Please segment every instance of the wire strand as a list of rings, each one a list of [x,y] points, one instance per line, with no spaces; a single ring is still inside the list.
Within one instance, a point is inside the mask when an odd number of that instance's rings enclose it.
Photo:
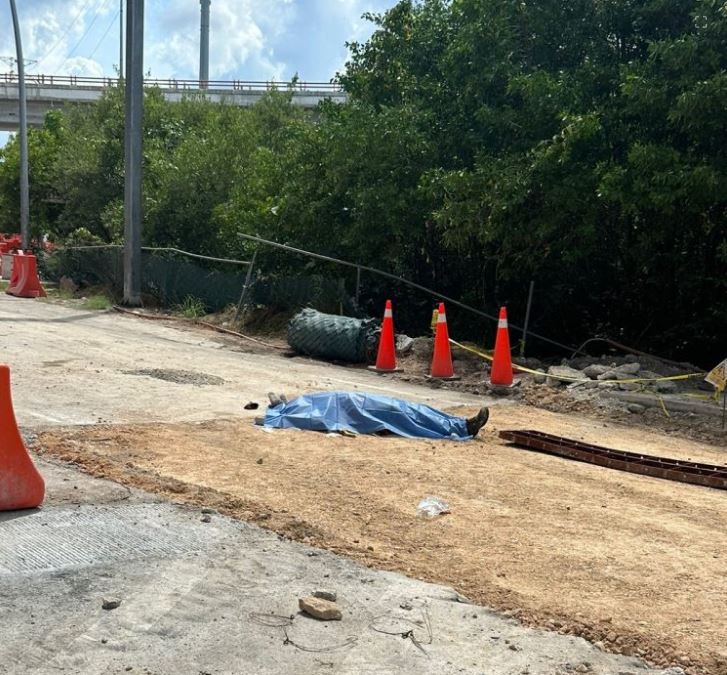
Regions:
[[[64,65],[74,54],[76,50],[80,45],[89,33],[99,16],[101,11],[105,8],[108,3],[108,0],[102,0],[98,6],[90,23],[78,41],[65,59],[61,65]]]
[[[88,8],[94,0],[87,0],[78,13],[73,19],[67,29],[45,54],[43,57],[38,60],[33,68],[37,69],[39,65],[45,61],[50,55],[61,43],[68,35],[75,24]]]
[[[98,49],[105,39],[109,32],[111,28],[115,25],[118,18],[119,18],[120,11],[119,9],[114,15],[111,21],[98,42],[87,58],[92,59]]]

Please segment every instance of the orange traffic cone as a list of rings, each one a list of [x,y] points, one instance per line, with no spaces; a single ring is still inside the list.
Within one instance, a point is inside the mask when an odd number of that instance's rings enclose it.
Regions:
[[[377,356],[376,365],[369,368],[374,371],[382,373],[399,371],[396,364],[395,340],[392,304],[391,300],[387,300],[384,315]]]
[[[430,379],[447,379],[451,380],[459,378],[454,375],[445,310],[445,303],[440,303],[438,311],[436,331],[434,343],[434,348]]]
[[[499,317],[494,354],[490,377],[492,385],[511,386],[513,383],[513,373],[506,308],[501,306]]]
[[[34,465],[25,447],[16,422],[12,404],[10,385],[10,371],[7,365],[0,365],[0,511],[34,508],[40,505],[44,499],[45,487],[44,482]]]

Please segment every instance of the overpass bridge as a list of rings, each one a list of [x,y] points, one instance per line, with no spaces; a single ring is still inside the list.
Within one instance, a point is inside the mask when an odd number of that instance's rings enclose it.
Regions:
[[[144,87],[155,87],[161,90],[166,100],[174,102],[181,101],[185,96],[200,95],[213,102],[241,106],[251,106],[266,93],[273,90],[292,91],[292,104],[313,110],[323,100],[330,99],[336,102],[345,102],[347,97],[340,85],[334,83],[298,82],[292,84],[235,80],[201,82],[197,80],[147,79]],[[69,104],[91,104],[99,100],[104,90],[119,85],[119,78],[100,78],[73,76],[39,75],[26,75],[26,90],[28,126],[41,126],[48,110],[61,108]],[[0,74],[0,131],[16,131],[19,125],[18,115],[19,91],[17,74]]]

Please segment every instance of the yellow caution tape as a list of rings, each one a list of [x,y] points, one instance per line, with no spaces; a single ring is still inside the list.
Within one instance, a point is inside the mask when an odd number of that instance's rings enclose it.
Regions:
[[[517,371],[538,375],[544,375],[550,378],[576,383],[577,382],[595,382],[606,384],[635,383],[648,382],[685,380],[697,377],[702,378],[705,373],[693,373],[670,376],[666,376],[655,378],[637,378],[606,380],[592,380],[589,378],[579,378],[567,376],[560,376],[539,371],[534,370],[520,365],[513,364],[513,369]],[[493,357],[485,352],[479,350],[472,347],[466,346],[450,338],[450,343],[461,349],[475,354],[489,361],[493,361]]]
[[[671,417],[666,407],[664,402],[663,397],[657,395],[656,399],[657,398],[666,417],[669,418]]]

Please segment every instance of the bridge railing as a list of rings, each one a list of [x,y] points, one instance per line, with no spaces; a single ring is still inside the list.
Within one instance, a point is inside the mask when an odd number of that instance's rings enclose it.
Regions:
[[[156,87],[167,90],[178,91],[196,91],[200,90],[240,92],[249,91],[253,92],[277,90],[310,91],[343,92],[341,85],[334,82],[306,82],[302,81],[290,82],[232,80],[225,81],[217,80],[207,81],[167,78],[169,79],[144,79],[145,86]],[[33,86],[59,86],[75,88],[103,88],[115,86],[119,83],[119,78],[103,77],[89,77],[70,75],[65,76],[38,74],[25,74],[26,84]],[[0,73],[0,83],[15,84],[19,81],[16,73]]]

